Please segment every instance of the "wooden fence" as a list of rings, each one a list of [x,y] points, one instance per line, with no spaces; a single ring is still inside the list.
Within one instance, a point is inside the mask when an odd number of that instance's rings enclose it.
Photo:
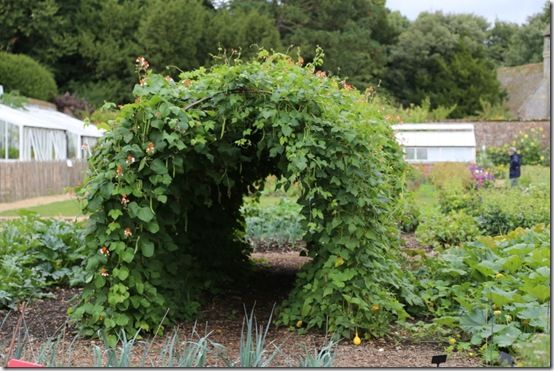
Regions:
[[[73,161],[71,166],[65,161],[26,161],[0,162],[0,202],[10,202],[28,198],[58,194],[63,194],[66,187],[73,187],[78,185],[83,181],[87,166],[86,161]]]

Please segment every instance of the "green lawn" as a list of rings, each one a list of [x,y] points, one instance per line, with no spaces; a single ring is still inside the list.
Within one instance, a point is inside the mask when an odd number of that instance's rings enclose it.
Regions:
[[[17,209],[5,211],[0,214],[0,216],[18,216],[23,211],[31,211],[36,212],[42,216],[82,216],[81,209],[77,200],[70,200],[66,201],[62,201],[28,208],[22,209]]]
[[[420,185],[414,192],[414,196],[415,202],[419,207],[420,211],[423,213],[427,213],[439,207],[438,195],[438,191],[435,186],[429,183],[425,182]]]

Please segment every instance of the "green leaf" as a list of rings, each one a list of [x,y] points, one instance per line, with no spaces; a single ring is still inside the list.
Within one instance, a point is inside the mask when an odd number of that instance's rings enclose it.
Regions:
[[[117,325],[122,327],[127,325],[129,321],[129,317],[127,315],[121,314],[117,314],[114,316],[114,320]]]
[[[521,319],[528,320],[530,325],[536,327],[546,330],[550,322],[549,313],[547,305],[543,305],[539,306],[535,303],[526,304],[526,308],[517,314],[517,317]]]
[[[126,249],[121,255],[121,259],[126,262],[129,263],[134,259],[134,254],[132,249]]]
[[[104,326],[109,329],[115,327],[116,325],[115,321],[113,319],[106,317],[104,320]]]
[[[550,296],[550,289],[548,286],[544,285],[531,285],[527,284],[522,287],[522,290],[526,293],[539,300],[541,303],[546,301]]]
[[[108,214],[113,220],[115,220],[124,213],[119,209],[113,209],[109,211]]]
[[[138,209],[136,215],[139,219],[145,222],[149,222],[153,219],[154,215],[154,214],[150,208],[148,207],[142,207]]]
[[[166,174],[168,171],[164,162],[160,159],[155,159],[149,166],[152,171],[159,175]]]
[[[99,289],[100,288],[104,287],[105,283],[105,278],[99,274],[96,276],[95,283],[95,287]]]
[[[141,249],[143,256],[148,257],[152,257],[154,254],[154,247],[155,249],[154,243],[148,240],[144,240],[142,241],[141,242]]]
[[[160,228],[158,222],[155,220],[153,220],[146,224],[146,228],[149,232],[154,234],[158,232]]]
[[[514,296],[517,292],[517,290],[510,291],[506,291],[496,287],[486,291],[485,289],[483,292],[487,297],[491,299],[493,303],[500,307],[505,305],[514,301]]]
[[[467,332],[471,334],[481,334],[485,331],[487,331],[490,326],[491,319],[487,317],[487,312],[483,309],[475,309],[467,314],[461,317],[459,322],[460,328]],[[489,312],[489,316],[493,315]]]
[[[515,325],[511,324],[493,336],[493,341],[500,347],[508,347],[512,345],[518,338],[522,333]]]
[[[118,269],[118,273],[117,275],[120,280],[125,280],[129,275],[129,271],[126,267],[122,267]]]
[[[516,271],[520,268],[523,263],[521,257],[516,255],[513,255],[508,257],[502,266],[502,270],[506,271],[511,273]]]
[[[128,208],[129,216],[134,217],[136,217],[140,208],[136,201],[134,201],[129,203]]]

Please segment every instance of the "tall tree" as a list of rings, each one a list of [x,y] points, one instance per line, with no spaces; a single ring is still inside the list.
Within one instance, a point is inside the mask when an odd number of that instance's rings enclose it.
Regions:
[[[451,106],[455,104],[458,106],[451,116],[456,117],[474,114],[480,107],[479,98],[495,103],[500,101],[502,95],[493,64],[487,59],[484,45],[488,24],[484,18],[468,14],[450,14],[446,15],[441,12],[431,13],[424,12],[400,35],[398,43],[392,48],[384,86],[403,104],[415,103],[419,104],[428,96],[433,108],[439,105]]]
[[[240,50],[241,58],[246,59],[256,54],[259,48],[279,50],[282,48],[280,36],[275,26],[275,22],[271,15],[255,3],[245,4],[238,6],[234,3],[228,8],[223,8],[214,13],[206,29],[205,46],[208,50],[210,54],[218,54],[218,48],[222,48],[226,50],[233,49]],[[210,63],[209,59],[206,63]]]
[[[62,69],[58,64],[58,60],[63,56],[73,53],[78,48],[75,36],[72,32],[72,25],[71,20],[77,10],[77,0],[60,1],[52,0],[1,0],[0,5],[0,49],[6,51],[18,54],[25,54],[45,65],[58,76]]]
[[[544,33],[550,26],[550,2],[546,2],[541,12],[527,18],[526,24],[522,25],[510,40],[509,47],[506,56],[506,64],[512,66],[530,63],[537,63],[543,61],[543,51]]]
[[[139,42],[144,51],[145,56],[150,62],[154,70],[163,71],[166,66],[175,66],[184,70],[193,69],[202,65],[207,56],[200,54],[203,32],[209,12],[201,0],[153,0],[148,5],[145,11],[146,16],[142,19],[138,31]]]
[[[299,46],[306,61],[310,61],[314,56],[316,45],[322,46],[326,55],[323,70],[346,77],[359,88],[364,89],[370,84],[375,82],[382,73],[386,58],[385,45],[391,42],[395,36],[394,29],[387,22],[387,11],[382,0],[283,0],[272,2],[272,8],[283,43],[286,47]]]
[[[129,0],[82,0],[77,16],[74,21],[78,26],[78,45],[79,55],[82,59],[84,68],[66,85],[96,105],[101,104],[104,100],[122,102],[130,99],[133,85],[136,80],[134,69],[135,58],[142,53],[136,39],[136,31],[143,13],[143,1]]]
[[[496,20],[493,28],[489,29],[487,32],[487,37],[486,41],[487,53],[489,57],[495,64],[500,66],[506,64],[506,58],[510,48],[510,42],[512,38],[519,30],[519,26],[515,23],[507,22]]]

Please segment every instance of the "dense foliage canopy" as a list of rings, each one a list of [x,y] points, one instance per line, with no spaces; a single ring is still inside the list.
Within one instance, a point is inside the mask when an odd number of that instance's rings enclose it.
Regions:
[[[280,322],[291,325],[300,321],[306,327],[326,327],[331,332],[355,330],[375,335],[382,334],[392,319],[405,316],[399,294],[412,302],[418,299],[410,295],[410,286],[396,260],[397,228],[391,214],[402,185],[402,154],[387,124],[373,120],[366,104],[366,98],[348,85],[316,71],[313,63],[304,68],[287,56],[262,51],[257,62],[228,61],[209,70],[200,69],[182,74],[179,82],[148,72],[135,88],[136,102],[123,106],[117,119],[90,161],[90,177],[83,190],[87,201],[86,210],[90,215],[87,244],[90,254],[87,265],[88,277],[81,304],[73,314],[90,331],[101,328],[112,334],[117,329],[154,331],[169,307],[168,320],[194,316],[203,292],[216,290],[246,272],[249,248],[243,239],[244,222],[239,211],[245,194],[271,174],[281,177],[286,187],[298,181],[301,189],[299,200],[311,262],[301,270],[294,290],[280,311]]]
[[[385,84],[391,92],[405,104],[423,102],[428,96],[432,107],[457,105],[450,116],[461,117],[475,114],[481,107],[481,100],[494,104],[501,102],[502,94],[493,63],[486,58],[485,42],[488,23],[480,16],[437,13],[422,13],[399,37],[399,42],[392,48]]]
[[[180,71],[216,64],[213,57],[223,51],[247,57],[255,56],[258,46],[295,56],[299,53],[308,62],[312,60],[317,44],[327,52],[325,62],[320,68],[330,74],[341,76],[362,91],[369,86],[379,86],[385,80],[387,92],[404,104],[409,103],[419,104],[424,96],[436,94],[431,81],[438,67],[461,75],[494,68],[490,62],[500,65],[514,65],[541,61],[543,34],[549,22],[549,4],[545,5],[543,12],[529,18],[527,23],[521,26],[499,21],[492,27],[482,18],[466,14],[444,16],[439,13],[422,15],[422,21],[411,22],[397,11],[391,12],[383,0],[230,0],[226,1],[208,0],[5,0],[0,3],[0,47],[7,52],[29,55],[52,70],[61,92],[69,91],[99,107],[105,100],[127,104],[133,98],[130,89],[135,77],[132,63],[138,55],[145,55],[155,71],[177,76]],[[437,37],[438,49],[421,60],[401,57],[407,38],[419,46],[421,41],[413,39],[420,23],[437,24],[443,24],[425,38]],[[462,55],[473,68],[458,70],[452,51],[458,48],[460,34],[466,39],[470,52]],[[472,94],[492,104],[491,91],[499,88],[482,81],[482,75],[472,86]],[[415,70],[423,84],[413,96],[414,81],[404,81]],[[442,86],[446,101],[455,101],[460,95]],[[455,79],[451,81],[463,89],[466,81]],[[410,63],[414,65],[398,70],[398,63]],[[452,115],[466,114],[466,109],[458,108]],[[431,101],[433,108],[443,103]],[[477,52],[476,44],[486,49]]]

